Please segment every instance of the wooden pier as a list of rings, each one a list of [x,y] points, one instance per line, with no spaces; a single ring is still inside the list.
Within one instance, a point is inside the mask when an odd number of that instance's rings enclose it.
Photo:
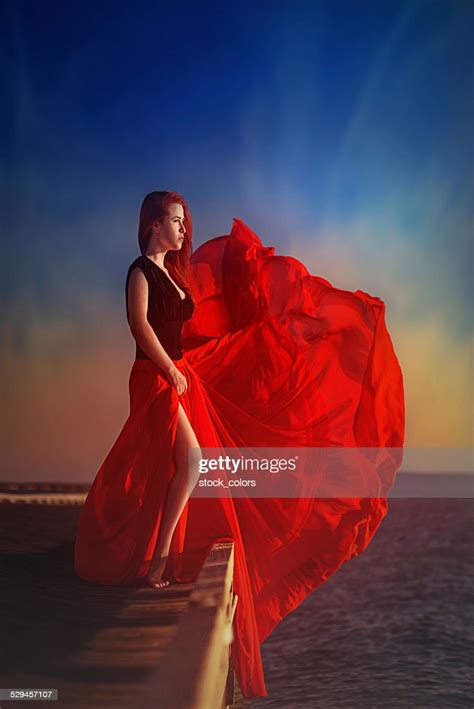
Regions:
[[[43,485],[15,485],[0,482],[0,559],[2,574],[2,615],[1,646],[7,652],[0,671],[0,687],[20,689],[57,689],[61,707],[89,707],[203,709],[249,706],[243,699],[230,664],[233,619],[238,599],[232,587],[234,551],[232,543],[214,544],[195,584],[175,584],[159,590],[146,587],[107,587],[82,581],[75,573],[73,565],[74,538],[81,506],[87,486]]]

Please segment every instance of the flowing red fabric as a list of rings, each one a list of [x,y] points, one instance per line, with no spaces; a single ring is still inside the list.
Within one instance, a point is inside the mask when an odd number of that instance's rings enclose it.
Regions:
[[[242,446],[311,447],[323,446],[403,448],[405,424],[403,377],[386,325],[384,301],[365,292],[336,289],[327,280],[313,275],[295,258],[274,254],[240,219],[234,219],[232,233],[207,241],[191,255],[189,283],[197,305],[193,317],[183,325],[183,358],[175,362],[188,381],[187,391],[181,397],[151,360],[135,360],[129,377],[130,415],[95,478],[81,512],[75,550],[76,572],[84,579],[105,584],[142,584],[147,574],[158,533],[168,485],[174,473],[173,450],[180,401],[202,447]],[[382,496],[361,498],[190,498],[175,530],[165,577],[175,582],[194,581],[214,541],[233,539],[235,546],[234,589],[239,598],[235,615],[232,663],[245,698],[267,696],[259,647],[275,626],[345,562],[363,552],[388,511],[387,498]],[[402,459],[393,459],[391,482]],[[376,465],[370,474],[379,475]],[[387,485],[379,487],[387,495]]]

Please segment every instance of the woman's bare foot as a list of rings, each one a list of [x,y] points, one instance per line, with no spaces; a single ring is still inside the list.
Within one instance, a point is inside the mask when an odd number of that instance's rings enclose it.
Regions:
[[[152,560],[147,578],[147,583],[152,587],[159,589],[163,588],[169,585],[170,582],[162,579],[162,575],[165,569],[168,558],[168,555],[164,555]]]

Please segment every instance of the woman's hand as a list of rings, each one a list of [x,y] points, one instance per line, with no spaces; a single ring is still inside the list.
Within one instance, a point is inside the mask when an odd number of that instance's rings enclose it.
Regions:
[[[188,383],[186,378],[176,366],[173,363],[167,371],[167,376],[170,384],[176,388],[179,395],[181,395],[185,393],[187,389]]]

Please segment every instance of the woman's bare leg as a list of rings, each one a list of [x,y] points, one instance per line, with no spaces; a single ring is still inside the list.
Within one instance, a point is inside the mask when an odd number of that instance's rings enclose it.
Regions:
[[[172,537],[181,514],[192,489],[196,483],[199,476],[197,466],[200,455],[200,450],[198,441],[186,414],[180,402],[178,406],[178,420],[175,444],[173,455],[175,466],[175,474],[169,486],[167,498],[161,522],[158,536],[148,576],[149,582],[159,587],[168,585],[160,580],[166,564]],[[194,450],[189,462],[188,453],[191,446]],[[192,463],[196,470],[190,470],[188,462]]]

